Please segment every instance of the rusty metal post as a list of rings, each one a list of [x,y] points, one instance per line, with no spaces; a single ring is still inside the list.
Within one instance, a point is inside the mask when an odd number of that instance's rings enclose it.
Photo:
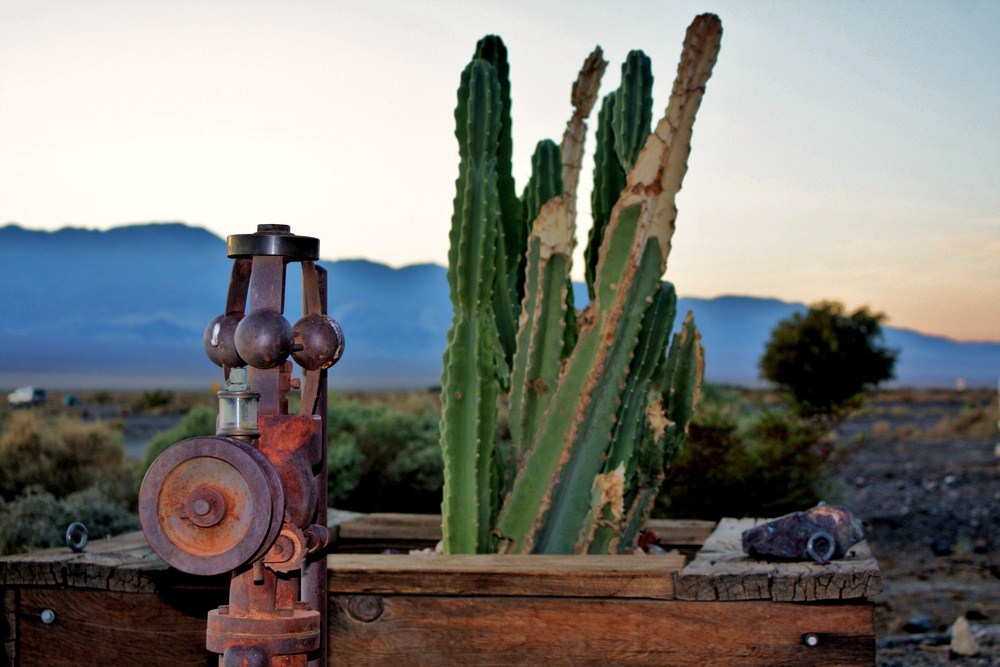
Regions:
[[[219,654],[221,667],[252,666],[289,667],[326,665],[327,597],[325,551],[327,545],[326,372],[343,353],[344,339],[339,325],[327,315],[326,271],[317,266],[319,240],[293,235],[286,225],[261,225],[256,234],[229,236],[227,253],[234,261],[225,312],[210,322],[204,339],[207,356],[222,368],[227,387],[219,392],[220,414],[216,436],[189,439],[172,446],[152,464],[141,486],[139,504],[142,527],[152,547],[168,564],[186,572],[208,575],[232,571],[229,604],[208,613],[206,647]],[[293,262],[302,264],[304,315],[292,326],[284,317],[286,267]],[[300,387],[302,400],[297,414],[288,413],[288,392]],[[302,369],[302,378],[293,378],[290,358]]]

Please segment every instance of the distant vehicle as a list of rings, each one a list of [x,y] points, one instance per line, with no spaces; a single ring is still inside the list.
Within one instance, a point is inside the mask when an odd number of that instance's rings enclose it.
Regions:
[[[42,405],[46,402],[46,390],[28,386],[19,388],[7,395],[8,406],[12,409]]]

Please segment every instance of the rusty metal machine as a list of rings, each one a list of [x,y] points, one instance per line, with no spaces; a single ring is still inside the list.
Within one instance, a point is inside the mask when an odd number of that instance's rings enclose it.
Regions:
[[[208,357],[223,370],[224,388],[220,391],[216,436],[191,438],[171,446],[150,466],[140,489],[139,512],[144,533],[153,549],[171,566],[194,575],[215,575],[231,572],[229,604],[208,613],[206,648],[219,654],[222,667],[326,666],[326,472],[326,372],[343,354],[344,340],[340,326],[326,314],[326,272],[315,263],[319,256],[318,239],[293,235],[285,225],[260,225],[256,233],[228,237],[228,256],[234,260],[225,312],[208,323],[203,344]],[[291,262],[302,264],[303,316],[293,325],[284,318],[286,269]],[[293,387],[302,390],[298,412],[290,415],[288,395]],[[293,360],[301,369],[301,377],[293,377]]]

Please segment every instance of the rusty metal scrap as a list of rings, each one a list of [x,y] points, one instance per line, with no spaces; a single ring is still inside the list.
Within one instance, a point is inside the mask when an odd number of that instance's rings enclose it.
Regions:
[[[752,557],[764,560],[812,560],[821,563],[843,558],[854,545],[865,538],[860,520],[844,508],[821,503],[809,510],[791,513],[746,530],[742,534],[743,551]]]

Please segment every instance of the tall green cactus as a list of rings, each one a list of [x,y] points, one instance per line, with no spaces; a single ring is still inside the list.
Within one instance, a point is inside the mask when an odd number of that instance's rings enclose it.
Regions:
[[[443,363],[442,419],[441,424],[445,478],[443,505],[445,547],[454,552],[488,551],[494,503],[493,464],[498,386],[495,368],[498,355],[502,357],[492,303],[499,218],[496,148],[501,116],[500,87],[494,68],[483,60],[474,60],[463,72],[456,118],[461,164],[452,222],[448,278],[454,313]]]
[[[443,375],[442,443],[446,467],[444,514],[445,549],[454,553],[498,549],[504,552],[601,553],[632,548],[662,481],[664,466],[681,443],[698,392],[703,365],[699,337],[690,317],[665,354],[677,304],[673,287],[662,282],[676,215],[674,203],[686,166],[692,124],[718,51],[721,27],[716,16],[702,15],[689,28],[670,102],[654,133],[650,134],[652,77],[648,58],[636,50],[628,55],[619,89],[605,99],[599,120],[593,208],[595,223],[587,250],[587,278],[592,300],[578,316],[572,306],[569,268],[575,233],[575,192],[587,117],[594,104],[605,65],[598,48],[588,59],[573,89],[574,112],[558,151],[552,142],[541,142],[533,160],[534,172],[521,202],[522,220],[531,227],[523,252],[523,280],[519,280],[518,328],[512,352],[498,330],[502,317],[494,315],[502,300],[485,292],[504,286],[495,277],[513,265],[498,201],[496,163],[505,159],[498,141],[480,151],[501,129],[496,116],[505,116],[496,69],[482,59],[474,60],[463,79],[456,118],[462,159],[452,227],[449,275],[455,311]],[[499,383],[508,391],[509,437],[496,437],[496,402]],[[490,52],[507,52],[493,41]],[[559,159],[563,184],[557,184]]]
[[[584,255],[585,263],[585,279],[590,299],[594,298],[594,282],[601,243],[614,206],[626,182],[626,174],[615,151],[615,142],[616,136],[612,123],[617,95],[611,92],[604,98],[599,115],[596,135],[595,166],[593,172],[593,189],[591,195],[591,210],[593,222]]]
[[[498,35],[487,35],[476,44],[475,58],[488,62],[494,68],[500,88],[500,99],[499,132],[495,151],[500,219],[497,234],[495,287],[493,293],[493,303],[498,332],[506,361],[510,365],[514,353],[519,305],[522,295],[519,288],[523,280],[524,264],[523,260],[528,229],[522,217],[512,172],[512,154],[513,150],[509,66],[506,46]]]

